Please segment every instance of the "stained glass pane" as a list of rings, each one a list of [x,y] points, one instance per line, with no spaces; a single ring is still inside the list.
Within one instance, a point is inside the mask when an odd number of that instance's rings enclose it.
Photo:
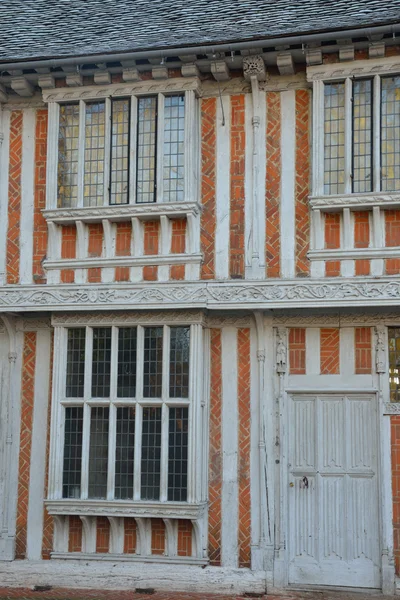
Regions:
[[[345,88],[344,83],[334,83],[332,84],[325,84],[324,89],[324,194],[338,194],[344,192],[344,173],[345,139],[344,133],[345,121]]]
[[[119,328],[118,347],[118,371],[117,394],[118,397],[132,398],[136,396],[136,368],[137,346],[137,328]]]
[[[115,465],[115,498],[120,499],[133,499],[133,494],[134,453],[135,425],[135,407],[119,407],[117,411],[116,450]]]
[[[89,498],[105,498],[107,494],[108,449],[109,412],[108,407],[93,407],[91,411],[90,436],[89,463]]]
[[[381,179],[382,191],[395,191],[400,189],[400,77],[385,77],[381,79]]]
[[[142,203],[155,202],[156,180],[156,148],[157,126],[157,97],[143,97],[138,99],[138,120],[137,143],[137,172],[136,203]]]
[[[359,80],[353,82],[353,192],[359,193],[372,191],[372,80]]]
[[[129,185],[128,176],[129,170],[128,166],[129,158],[129,132],[130,110],[130,101],[127,99],[112,100],[112,122],[111,145],[111,167],[110,204],[124,204],[128,203],[128,189]]]
[[[164,138],[163,161],[163,195],[165,201],[184,201],[184,136],[185,114],[185,105],[184,96],[169,96],[165,98],[164,109]]]
[[[78,157],[79,135],[79,104],[72,104],[70,105],[60,105],[59,128],[58,151],[58,207],[76,207],[77,203],[78,190],[77,186],[78,176]]]
[[[92,366],[92,397],[110,397],[110,383],[111,361],[111,328],[93,328],[93,343]]]
[[[144,371],[143,394],[145,398],[152,398],[161,397],[162,389],[162,367],[163,345],[163,327],[157,328],[145,328],[144,341]]]
[[[188,460],[188,408],[179,407],[181,408],[169,408],[169,444],[168,467],[168,501],[187,501],[187,482]]]
[[[67,358],[66,391],[66,397],[81,398],[84,396],[84,380],[85,358],[85,336],[86,332],[84,328],[78,328],[74,329],[68,329]]]
[[[65,412],[64,455],[63,466],[63,498],[79,498],[81,491],[81,474],[82,452],[83,413],[83,407],[66,407]]]
[[[84,206],[94,206],[103,205],[104,201],[104,167],[105,145],[105,102],[99,102],[86,104],[85,115],[85,150],[84,173]]]
[[[141,469],[141,498],[144,500],[158,500],[160,493],[161,452],[161,407],[148,407],[143,409],[142,444]]]
[[[172,327],[170,330],[170,373],[169,394],[171,398],[187,398],[189,394],[189,366],[190,344],[190,327]]]

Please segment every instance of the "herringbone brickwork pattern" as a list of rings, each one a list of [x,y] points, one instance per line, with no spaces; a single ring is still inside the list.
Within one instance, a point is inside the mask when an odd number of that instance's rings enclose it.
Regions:
[[[36,114],[35,145],[34,204],[33,252],[33,282],[39,284],[45,283],[45,278],[42,264],[47,252],[47,224],[42,212],[46,205],[46,179],[47,147],[48,113],[47,109],[39,109]]]
[[[96,522],[96,552],[101,553],[109,553],[110,533],[110,523],[107,517],[97,517]]]
[[[50,359],[49,386],[48,408],[47,413],[47,426],[46,449],[46,462],[45,479],[44,496],[46,499],[48,492],[49,468],[49,454],[50,442],[51,420],[51,408],[52,386],[53,371],[54,349],[54,331],[52,331],[51,336]],[[42,559],[50,559],[50,552],[52,551],[53,543],[53,519],[49,514],[45,506],[43,508],[44,512],[42,546]]]
[[[281,175],[281,94],[277,92],[267,92],[267,109],[266,148],[266,160],[267,164],[266,169],[266,277],[280,277],[280,199]]]
[[[244,278],[244,252],[245,218],[244,213],[245,199],[245,97],[242,93],[241,95],[231,96],[231,133],[230,146],[231,150],[230,173],[230,267],[229,271],[231,279],[240,279]]]
[[[136,552],[137,538],[137,531],[136,522],[134,518],[124,518],[124,553],[130,554],[134,554]]]
[[[370,374],[372,367],[371,342],[371,328],[367,327],[355,328],[355,374]]]
[[[27,533],[27,521],[29,497],[29,489],[33,414],[35,378],[36,348],[36,332],[24,332],[23,360],[21,390],[21,410],[20,433],[19,461],[18,482],[17,516],[16,525],[16,558],[25,558],[26,553]]]
[[[77,234],[76,225],[70,226],[63,226],[62,229],[61,256],[61,258],[66,259],[71,259],[76,258],[76,250]],[[61,283],[74,283],[75,273],[73,269],[61,269]]]
[[[221,503],[222,481],[222,396],[221,333],[219,329],[211,329],[211,337],[210,341],[211,347],[210,407],[210,431],[209,470],[209,535],[208,539],[209,547],[209,556],[210,564],[217,566],[221,563]]]
[[[192,524],[190,520],[180,519],[178,523],[178,556],[192,556]]]
[[[22,110],[11,111],[10,122],[9,161],[8,205],[7,257],[7,284],[19,284],[20,255],[20,225],[21,203],[21,186],[22,164],[22,138],[23,116]]]
[[[68,552],[82,552],[82,547],[83,527],[82,522],[79,516],[71,515],[69,518],[69,535]]]
[[[307,258],[307,253],[309,249],[310,224],[308,200],[310,185],[310,96],[309,90],[296,90],[296,141],[295,164],[296,173],[295,182],[296,252],[296,276],[309,276],[309,262]]]
[[[250,328],[240,328],[238,331],[238,393],[239,439],[238,458],[239,504],[239,526],[238,535],[239,567],[250,567],[251,561],[251,552],[250,548],[251,540],[251,507],[250,474],[251,411],[250,406]]]
[[[396,574],[400,576],[400,415],[390,416],[391,422],[391,450],[392,472],[392,489],[393,511],[393,533],[394,537],[393,542]]]
[[[162,519],[151,519],[151,553],[157,555],[163,555],[165,552],[165,545],[166,537],[165,524]]]
[[[306,330],[303,328],[291,328],[289,331],[289,358],[290,374],[293,375],[297,374],[302,375],[306,373]]]
[[[201,200],[202,204],[201,225],[201,250],[203,254],[203,260],[201,268],[201,279],[206,280],[215,278],[215,239],[216,217],[216,98],[210,98],[201,100]]]
[[[321,328],[320,333],[320,370],[321,374],[339,374],[340,370],[340,332],[338,328]]]

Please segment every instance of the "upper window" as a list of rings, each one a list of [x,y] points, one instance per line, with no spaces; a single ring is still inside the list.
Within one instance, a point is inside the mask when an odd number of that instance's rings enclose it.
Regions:
[[[323,184],[324,194],[329,195],[351,193],[362,193],[376,191],[388,192],[400,190],[400,77],[385,76],[372,78],[358,79],[348,78],[344,81],[324,83],[324,139],[323,143],[324,161],[324,180]]]
[[[160,95],[123,98],[109,98],[99,101],[81,101],[71,104],[59,104],[57,202],[58,207],[83,207],[143,203],[183,201],[185,181],[185,155],[184,151],[185,133],[185,95]]]

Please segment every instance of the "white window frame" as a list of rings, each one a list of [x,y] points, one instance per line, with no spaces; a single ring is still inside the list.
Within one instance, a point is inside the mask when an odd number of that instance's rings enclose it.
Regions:
[[[78,209],[95,210],[102,206],[116,210],[129,206],[141,207],[164,203],[162,168],[162,141],[158,138],[156,147],[157,165],[156,180],[157,184],[156,201],[151,203],[136,203],[136,143],[137,101],[139,97],[158,96],[158,130],[161,131],[164,117],[164,97],[170,95],[185,95],[184,181],[184,202],[198,202],[199,194],[198,186],[199,178],[199,107],[196,99],[199,94],[199,79],[170,80],[166,82],[148,81],[139,84],[127,86],[113,84],[104,89],[97,86],[83,87],[77,90],[63,88],[43,92],[44,101],[48,103],[49,116],[48,123],[46,209],[73,210]],[[84,173],[84,148],[85,142],[84,131],[85,103],[105,101],[105,118],[107,123],[111,113],[111,101],[113,97],[120,99],[131,98],[130,138],[129,159],[129,183],[128,204],[109,204],[109,170],[111,135],[110,127],[106,127],[105,140],[105,171],[103,204],[91,207],[84,207],[83,183]],[[78,179],[78,195],[76,208],[58,207],[58,153],[59,113],[61,104],[71,104],[78,102],[80,106],[79,119]],[[166,204],[174,203],[165,199]]]
[[[381,178],[380,133],[380,111],[381,107],[380,92],[380,81],[382,76],[400,76],[400,61],[398,56],[380,59],[354,61],[347,63],[338,63],[307,67],[307,80],[313,84],[313,105],[312,184],[312,197],[365,197],[378,194],[390,197],[399,195],[399,191],[380,192]],[[351,137],[352,125],[351,95],[352,91],[351,81],[357,79],[369,79],[373,79],[373,110],[372,117],[373,139],[372,175],[373,183],[372,191],[362,193],[352,192],[351,176],[352,156],[352,141]],[[345,180],[344,193],[337,195],[326,195],[324,191],[324,85],[335,82],[345,82]]]
[[[65,323],[55,325],[55,329],[50,456],[48,503],[52,509],[67,514],[69,506],[75,507],[96,506],[97,514],[107,514],[111,506],[116,507],[128,516],[135,510],[139,514],[151,507],[159,514],[172,510],[178,519],[180,515],[192,515],[194,509],[204,504],[207,497],[205,456],[203,451],[208,439],[205,396],[206,392],[204,346],[205,332],[201,313],[197,316],[183,317],[177,320],[167,316],[157,315],[158,319],[147,315],[129,318],[119,317],[107,319],[89,315],[84,324],[79,317],[67,317]],[[136,399],[124,399],[116,397],[117,372],[111,371],[111,399],[91,399],[92,328],[112,327],[112,353],[118,352],[118,327],[138,327],[138,376],[142,372],[143,358],[143,327],[164,327],[163,346],[162,402],[158,399],[143,399],[140,378],[136,381]],[[115,419],[117,406],[138,406],[140,415],[144,406],[162,406],[162,442],[160,500],[140,500],[141,419],[136,417],[135,428],[134,500],[114,499],[115,464]],[[168,488],[167,474],[168,466],[168,414],[167,405],[172,407],[189,406],[187,500],[179,502],[167,500]],[[110,406],[110,414],[107,497],[103,499],[88,499],[88,475],[90,412],[92,406]],[[64,419],[66,406],[83,406],[85,411],[82,450],[81,498],[63,498]],[[190,326],[189,399],[167,399],[169,384],[169,327]],[[84,399],[66,398],[66,376],[68,328],[86,328]]]

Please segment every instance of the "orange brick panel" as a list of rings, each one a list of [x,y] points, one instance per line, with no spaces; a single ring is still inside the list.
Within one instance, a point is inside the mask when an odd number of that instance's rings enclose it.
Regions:
[[[107,517],[97,517],[96,524],[96,553],[109,553],[110,531],[110,523]]]
[[[25,558],[26,553],[27,531],[27,523],[29,492],[32,432],[35,376],[36,350],[36,332],[26,332],[24,335],[23,358],[21,389],[21,409],[20,432],[19,462],[18,483],[17,513],[16,528],[16,558]]]
[[[353,213],[354,219],[354,248],[365,248],[369,247],[370,237],[370,228],[369,211],[356,211]]]
[[[43,216],[41,211],[45,209],[46,191],[46,179],[47,145],[48,115],[47,109],[39,109],[36,114],[35,147],[34,197],[34,214],[33,243],[33,279],[34,283],[41,284],[45,283],[45,279],[42,264],[47,252],[47,238],[48,234],[46,221]]]
[[[221,358],[221,333],[219,329],[211,329],[211,368],[210,391],[210,436],[209,465],[209,530],[208,534],[209,554],[210,565],[219,566],[221,563],[221,514],[222,472],[222,425],[221,421],[222,411],[222,381]]]
[[[325,266],[325,273],[327,277],[339,277],[341,273],[341,261],[326,261]]]
[[[7,268],[7,284],[19,284],[20,249],[20,225],[21,203],[21,184],[22,162],[22,137],[23,115],[22,111],[12,111],[10,118],[9,162],[8,206],[7,256],[6,254]]]
[[[400,259],[394,258],[392,259],[385,259],[385,271],[387,275],[396,275],[400,273]]]
[[[144,255],[154,255],[158,254],[159,242],[159,221],[146,221],[144,224]]]
[[[185,253],[186,243],[186,219],[173,219],[172,222],[171,254],[180,254]]]
[[[102,224],[94,223],[96,224],[88,224],[88,257],[98,257],[102,256],[103,248],[103,228]]]
[[[165,552],[165,539],[166,535],[165,530],[165,522],[161,519],[151,519],[151,553],[157,555],[163,555]]]
[[[358,276],[365,276],[370,275],[370,260],[362,259],[360,259],[355,261],[355,275]]]
[[[295,206],[296,228],[296,276],[308,276],[310,267],[307,255],[309,248],[310,224],[308,200],[310,185],[310,96],[309,90],[296,90],[296,140],[295,163],[296,172],[295,179]]]
[[[82,526],[82,522],[79,516],[69,516],[69,533],[68,552],[82,552],[82,534],[83,530]]]
[[[400,210],[386,210],[385,213],[385,220],[386,238],[385,242],[388,247],[396,246],[400,246]]]
[[[201,250],[203,254],[203,262],[201,268],[201,279],[215,279],[215,240],[216,218],[216,103],[216,98],[209,98],[201,100],[201,199],[202,203],[201,224]]]
[[[301,375],[306,373],[306,330],[303,328],[291,328],[289,331],[289,353],[290,375],[300,374]]]
[[[250,471],[250,427],[251,423],[250,404],[250,328],[238,329],[238,399],[239,433],[238,475],[239,483],[239,529],[238,533],[239,567],[250,567],[251,561],[250,539],[251,523]]]
[[[117,223],[116,234],[116,256],[131,256],[131,247],[132,227],[130,222],[123,222],[121,223]],[[158,238],[157,240],[157,248],[158,246]],[[158,230],[157,232],[157,239],[158,237]]]
[[[137,531],[136,522],[134,518],[124,518],[124,553],[128,554],[132,554],[136,553],[137,537]]]
[[[91,283],[100,283],[101,281],[101,269],[99,268],[89,268],[88,271],[88,282]]]
[[[178,522],[178,556],[192,556],[192,525],[191,521],[184,519],[180,519]]]
[[[158,270],[157,266],[144,266],[143,269],[143,280],[146,281],[157,281],[158,275]]]
[[[126,282],[130,280],[130,271],[129,267],[116,267],[115,270],[115,281],[118,282]]]
[[[241,95],[231,96],[231,133],[230,146],[231,150],[230,173],[230,277],[234,279],[240,279],[244,278],[244,238],[245,228],[244,211],[245,181],[245,97],[242,93]]]
[[[392,488],[393,510],[393,522],[394,544],[394,553],[396,573],[398,576],[400,573],[400,416],[391,416],[391,449],[392,471]]]
[[[340,248],[340,213],[327,213],[325,216],[325,248],[330,249],[336,249]]]
[[[51,419],[51,404],[52,382],[54,347],[54,331],[52,331],[51,340],[50,363],[49,386],[48,408],[47,423],[46,456],[45,486],[44,497],[48,497],[49,456],[50,441]],[[50,553],[53,547],[53,519],[49,514],[45,506],[44,507],[43,536],[42,539],[42,558],[47,560],[51,558]]]
[[[321,374],[339,374],[340,370],[340,332],[338,328],[321,328],[320,333],[320,366]]]
[[[74,283],[74,270],[66,269],[62,270],[61,271],[61,282],[64,283]]]
[[[63,226],[62,229],[62,234],[61,257],[64,259],[71,259],[76,258],[76,244],[77,234],[75,226]]]
[[[266,158],[267,162],[266,173],[266,277],[279,277],[280,273],[280,198],[281,176],[281,108],[280,93],[274,92],[267,92],[267,118],[266,141]]]
[[[184,280],[185,276],[185,266],[183,265],[174,265],[170,267],[170,279],[173,280]]]
[[[355,374],[370,374],[372,367],[371,342],[371,329],[368,327],[362,327],[358,328],[355,328]]]

